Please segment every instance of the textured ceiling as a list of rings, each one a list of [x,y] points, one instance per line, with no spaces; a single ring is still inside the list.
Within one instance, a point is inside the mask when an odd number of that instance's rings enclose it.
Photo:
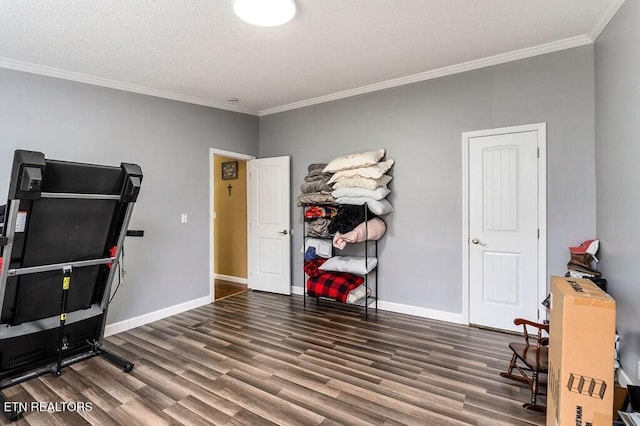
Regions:
[[[296,0],[299,14],[285,26],[272,28],[254,27],[239,20],[233,13],[233,0],[1,0],[0,5],[0,67],[11,68],[254,114],[266,114],[385,87],[428,78],[451,72],[592,42],[624,0]],[[230,96],[240,100],[235,106],[224,102]]]

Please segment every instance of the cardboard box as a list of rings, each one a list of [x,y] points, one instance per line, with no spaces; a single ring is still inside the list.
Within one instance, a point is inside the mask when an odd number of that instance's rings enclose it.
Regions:
[[[615,306],[615,301],[589,280],[560,277],[551,277],[551,284],[549,347],[549,364],[546,426],[610,426],[613,420],[612,415],[614,384]]]
[[[617,385],[616,384],[614,388],[613,417],[614,420],[619,420],[620,418],[618,411],[624,411],[627,404],[629,400],[627,388]]]

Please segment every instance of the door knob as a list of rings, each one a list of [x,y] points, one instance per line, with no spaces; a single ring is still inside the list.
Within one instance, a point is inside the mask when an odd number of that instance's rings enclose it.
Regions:
[[[475,238],[476,239],[471,240],[472,243],[476,245],[480,245],[484,247],[486,247],[486,244],[482,243],[479,239]]]
[[[288,231],[286,230],[282,230],[284,231],[278,231],[279,234],[286,235],[288,234]]]

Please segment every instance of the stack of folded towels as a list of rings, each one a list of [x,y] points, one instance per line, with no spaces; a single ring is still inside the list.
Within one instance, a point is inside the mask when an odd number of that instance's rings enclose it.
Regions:
[[[385,173],[395,164],[393,159],[381,161],[385,154],[385,149],[346,155],[334,159],[323,168],[321,173],[327,173],[332,174],[327,183],[332,185],[333,190],[331,194],[339,204],[361,205],[366,203],[370,211],[376,215],[383,215],[393,211],[392,205],[386,198],[390,192],[387,185],[393,177]]]
[[[332,177],[332,173],[324,172],[323,169],[328,165],[325,163],[308,165],[308,174],[305,176],[304,181],[300,188],[302,193],[297,197],[297,204],[299,207],[304,205],[334,203],[335,199],[331,194],[333,188],[329,181]]]

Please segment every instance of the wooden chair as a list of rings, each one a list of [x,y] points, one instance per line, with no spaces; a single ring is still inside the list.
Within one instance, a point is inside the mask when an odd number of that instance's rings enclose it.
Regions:
[[[524,342],[510,343],[509,346],[513,353],[507,372],[500,373],[501,376],[507,378],[529,385],[531,389],[531,398],[530,402],[523,404],[524,408],[536,411],[545,412],[546,407],[536,404],[540,386],[539,379],[540,374],[547,374],[548,370],[548,337],[543,337],[543,331],[548,333],[549,327],[547,324],[541,324],[520,318],[516,318],[513,323],[518,326],[522,325],[524,329]],[[529,334],[527,327],[531,327],[537,329],[536,334]],[[514,370],[518,371],[519,375],[513,375]]]

